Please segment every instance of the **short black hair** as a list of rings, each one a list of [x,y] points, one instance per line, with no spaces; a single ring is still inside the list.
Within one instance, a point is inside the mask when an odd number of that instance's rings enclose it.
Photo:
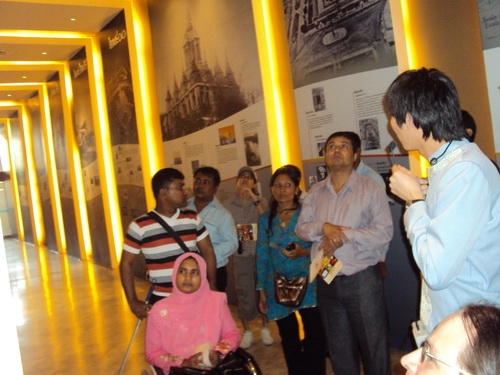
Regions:
[[[178,179],[182,180],[185,178],[182,172],[174,168],[165,168],[156,172],[152,179],[152,189],[154,197],[157,198],[159,191],[163,188],[169,187],[170,184],[173,180]]]
[[[469,129],[473,130],[471,135],[467,134],[466,135],[468,139],[470,142],[474,142],[476,133],[476,129],[477,127],[474,119],[470,113],[465,110],[462,110],[462,123],[463,125],[465,130]]]
[[[353,148],[353,151],[356,152],[361,148],[361,141],[359,136],[357,133],[350,131],[339,131],[331,134],[327,139],[324,146],[326,149],[326,146],[330,139],[337,137],[342,137],[346,138],[350,140]]]
[[[212,178],[213,182],[214,182],[214,186],[219,186],[221,181],[221,177],[219,172],[216,168],[209,166],[202,166],[196,170],[193,176],[195,178],[200,173],[209,177]]]
[[[400,74],[391,84],[385,96],[385,101],[390,115],[395,118],[399,127],[406,122],[407,113],[411,115],[415,126],[422,129],[424,139],[428,139],[431,135],[437,141],[446,141],[459,140],[467,136],[462,125],[462,118],[458,93],[451,79],[441,71],[434,69],[421,68],[417,70],[409,70]]]

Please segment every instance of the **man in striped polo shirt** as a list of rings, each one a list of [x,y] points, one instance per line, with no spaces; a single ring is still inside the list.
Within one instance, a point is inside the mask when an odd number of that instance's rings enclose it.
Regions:
[[[135,290],[133,266],[136,258],[142,250],[145,258],[150,280],[155,286],[149,303],[153,303],[169,295],[172,290],[172,271],[174,262],[184,251],[174,238],[168,233],[158,221],[145,213],[131,222],[127,231],[123,247],[120,269],[121,281],[131,310],[139,318],[146,317],[150,307],[138,298]],[[175,231],[190,251],[199,252],[207,263],[207,277],[212,290],[216,290],[216,263],[214,251],[209,235],[200,217],[193,211],[180,209],[186,206],[188,197],[185,189],[184,176],[181,172],[173,168],[165,168],[158,171],[152,178],[152,187],[156,202],[155,212]]]

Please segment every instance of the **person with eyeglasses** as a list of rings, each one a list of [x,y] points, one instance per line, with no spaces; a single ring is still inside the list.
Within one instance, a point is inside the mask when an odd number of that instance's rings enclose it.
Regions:
[[[353,169],[358,156],[356,142],[358,138],[350,131],[340,131],[332,134],[327,138],[325,145],[325,163],[329,171],[328,177],[312,186],[304,200],[295,230],[298,237],[303,240],[312,242],[311,259],[315,259],[318,254],[328,257],[335,257],[342,263],[342,267],[336,277],[329,284],[320,276],[316,276],[317,284],[317,301],[321,316],[330,358],[335,375],[359,375],[361,362],[364,375],[389,375],[391,371],[388,332],[388,319],[384,291],[383,276],[378,262],[384,261],[388,245],[393,235],[393,222],[385,190],[372,179],[359,174]]]
[[[250,322],[259,316],[261,323],[261,337],[264,345],[272,345],[274,341],[268,328],[266,316],[260,312],[257,305],[256,276],[256,248],[259,216],[268,208],[267,200],[257,193],[257,176],[251,167],[245,166],[239,169],[236,180],[236,193],[233,199],[224,205],[232,215],[235,222],[239,245],[238,250],[234,255],[234,267],[235,293],[237,298],[238,314],[243,326],[244,331],[239,346],[244,349],[249,349],[254,342],[253,332],[250,327]]]
[[[152,189],[156,202],[156,206],[151,213],[147,213],[135,219],[130,223],[125,236],[120,264],[120,272],[121,282],[131,311],[140,319],[147,317],[152,305],[161,299],[169,296],[172,291],[172,270],[174,262],[185,251],[173,236],[166,229],[159,220],[163,221],[168,224],[189,252],[197,252],[203,257],[207,265],[207,278],[212,290],[216,290],[216,261],[213,247],[207,230],[198,214],[194,211],[180,209],[186,206],[188,197],[182,172],[172,168],[164,168],[155,173],[152,179]],[[142,252],[145,259],[149,279],[154,285],[154,289],[148,304],[138,298],[135,289],[135,282],[134,265]]]
[[[221,292],[226,291],[228,277],[227,270],[227,266],[230,256],[238,250],[238,241],[234,221],[231,214],[220,202],[216,196],[221,180],[220,172],[215,168],[208,166],[202,166],[195,171],[193,185],[193,197],[189,199],[186,208],[196,211],[203,221],[209,233],[212,244],[215,252],[217,267],[217,290]]]
[[[494,375],[500,374],[500,308],[494,305],[482,304],[471,304],[443,319],[424,342],[420,348],[402,357],[401,364],[407,370],[406,375],[424,374]]]

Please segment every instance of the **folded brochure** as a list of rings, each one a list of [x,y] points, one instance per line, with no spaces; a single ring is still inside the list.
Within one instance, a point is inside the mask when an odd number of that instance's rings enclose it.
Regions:
[[[323,252],[319,251],[311,262],[309,276],[309,282],[312,282],[317,275],[323,278],[326,283],[330,284],[331,282],[342,268],[342,262],[334,256],[325,256]]]

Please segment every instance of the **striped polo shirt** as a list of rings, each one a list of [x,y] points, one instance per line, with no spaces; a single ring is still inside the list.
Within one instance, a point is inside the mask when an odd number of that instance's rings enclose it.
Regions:
[[[175,239],[171,237],[157,221],[144,214],[130,223],[124,240],[123,250],[134,254],[138,254],[142,251],[145,258],[150,280],[155,286],[153,294],[164,297],[167,296],[172,292],[172,273],[175,260],[184,252]],[[169,218],[155,211],[163,220],[169,224],[191,251],[199,253],[196,243],[206,237],[208,233],[201,219],[196,212],[189,210],[177,210],[176,214]]]

